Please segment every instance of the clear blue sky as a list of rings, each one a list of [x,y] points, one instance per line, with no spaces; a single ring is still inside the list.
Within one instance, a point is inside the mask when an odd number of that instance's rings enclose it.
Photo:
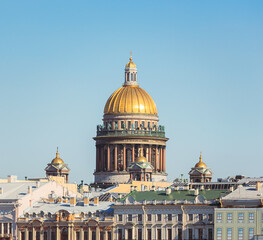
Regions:
[[[17,175],[21,178],[44,176],[44,168],[55,157],[56,147],[59,146],[61,157],[71,167],[70,181],[75,182],[83,181],[92,182],[95,165],[95,143],[92,138],[96,133],[96,125],[101,123],[104,105],[111,93],[123,84],[124,67],[128,60],[130,49],[138,69],[138,80],[141,87],[148,91],[156,103],[161,124],[166,126],[166,134],[170,139],[167,145],[167,170],[170,181],[182,173],[187,175],[190,169],[198,160],[199,152],[202,151],[204,160],[214,173],[214,178],[238,174],[250,176],[262,176],[263,146],[263,1],[194,1],[64,1],[17,1],[0,1],[0,125],[0,156],[1,162],[0,177],[4,178],[9,174]]]

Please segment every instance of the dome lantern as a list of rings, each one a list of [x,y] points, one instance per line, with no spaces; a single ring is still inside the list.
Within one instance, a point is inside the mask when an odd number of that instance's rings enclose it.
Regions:
[[[137,69],[136,65],[132,60],[132,52],[130,52],[130,56],[129,60],[131,60],[126,64],[125,69],[125,79],[124,86],[129,85],[138,85],[137,80]]]

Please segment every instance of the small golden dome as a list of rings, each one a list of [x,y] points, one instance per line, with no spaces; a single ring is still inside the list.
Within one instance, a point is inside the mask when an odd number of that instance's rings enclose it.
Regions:
[[[143,149],[141,148],[139,152],[139,156],[136,158],[136,162],[147,162],[147,160],[143,155]]]
[[[200,153],[199,161],[195,166],[195,168],[206,168],[207,166],[202,160],[202,153]]]
[[[104,114],[115,114],[132,113],[153,114],[157,114],[157,109],[155,104],[153,100],[149,94],[144,90],[137,85],[125,85],[114,92],[108,99],[104,108]]]
[[[61,164],[65,162],[60,158],[59,159],[58,147],[57,149],[56,158],[53,159],[51,163],[52,164]]]
[[[128,58],[131,60],[126,64],[126,68],[136,68],[136,64],[133,62],[132,61],[132,57]]]

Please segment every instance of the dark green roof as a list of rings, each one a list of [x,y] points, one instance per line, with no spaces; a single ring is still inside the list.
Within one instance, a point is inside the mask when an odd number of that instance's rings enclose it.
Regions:
[[[134,198],[134,200],[139,201],[148,200],[146,201],[158,200],[160,201],[165,200],[169,201],[176,200],[194,200],[196,197],[193,190],[181,190],[177,191],[171,191],[171,194],[167,195],[165,191],[146,191],[144,192],[134,191],[127,195],[124,199],[130,196]],[[199,195],[201,195],[207,200],[214,200],[224,196],[228,194],[229,192],[225,190],[199,190]]]

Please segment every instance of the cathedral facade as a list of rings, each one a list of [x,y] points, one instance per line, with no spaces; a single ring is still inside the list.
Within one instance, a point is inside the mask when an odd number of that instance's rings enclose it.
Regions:
[[[165,131],[164,126],[159,125],[159,121],[157,109],[155,103],[151,97],[146,91],[139,87],[137,80],[137,69],[136,65],[132,60],[131,56],[129,61],[125,67],[125,78],[123,86],[116,90],[108,99],[104,108],[103,124],[97,126],[97,135],[94,139],[96,142],[96,169],[94,173],[95,179],[95,184],[104,184],[109,185],[117,183],[126,183],[130,181],[129,167],[137,158],[140,154],[146,158],[153,168],[151,179],[153,181],[166,181],[165,159],[166,157],[166,141],[168,140],[165,136]]]

